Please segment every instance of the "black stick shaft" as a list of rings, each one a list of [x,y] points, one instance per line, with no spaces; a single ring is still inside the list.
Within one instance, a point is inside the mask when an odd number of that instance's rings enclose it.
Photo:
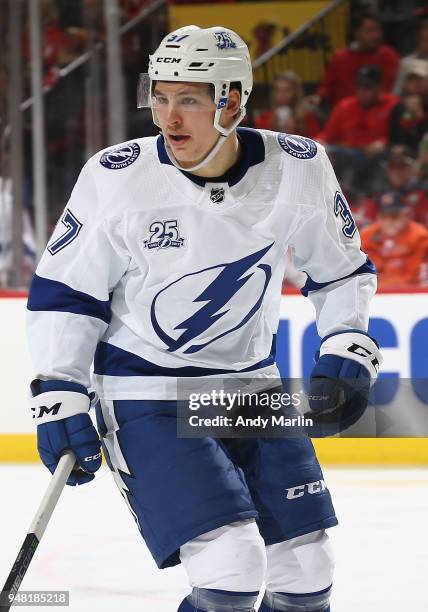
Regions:
[[[58,500],[75,463],[75,455],[70,451],[66,451],[61,457],[53,476],[32,522],[23,544],[20,550],[10,573],[0,594],[0,612],[8,612],[13,603],[13,598],[17,593],[28,568],[46,528]]]
[[[28,533],[18,554],[11,571],[0,594],[0,612],[8,612],[13,603],[13,599],[18,591],[24,577],[37,548],[39,541],[34,533]]]

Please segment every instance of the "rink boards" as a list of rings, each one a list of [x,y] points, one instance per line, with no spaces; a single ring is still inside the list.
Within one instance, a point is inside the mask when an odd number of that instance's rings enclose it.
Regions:
[[[25,295],[14,293],[0,296],[0,335],[2,347],[1,369],[2,393],[0,428],[0,461],[32,461],[38,458],[35,441],[34,428],[28,407],[28,384],[32,377],[32,369],[25,341]],[[371,310],[370,333],[379,340],[384,357],[382,372],[390,377],[411,378],[428,378],[428,292],[379,294],[373,299]],[[313,355],[319,341],[315,328],[313,307],[308,300],[297,294],[283,296],[281,303],[281,316],[277,345],[277,359],[283,377],[297,377],[308,376],[313,363]],[[363,438],[359,439],[335,439],[315,441],[320,460],[332,464],[350,463],[355,464],[373,463],[388,464],[428,464],[428,440],[424,438],[404,438],[374,439]]]

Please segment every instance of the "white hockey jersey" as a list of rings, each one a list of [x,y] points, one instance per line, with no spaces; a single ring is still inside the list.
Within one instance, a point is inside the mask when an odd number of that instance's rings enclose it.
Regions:
[[[95,389],[103,399],[175,399],[178,376],[279,376],[274,360],[280,296],[287,246],[293,246],[295,265],[309,276],[303,291],[315,305],[319,335],[350,328],[368,330],[368,303],[376,288],[375,270],[361,250],[358,231],[323,147],[308,138],[240,128],[238,132],[243,148],[243,159],[221,179],[204,179],[180,171],[167,159],[162,136],[130,141],[98,153],[86,163],[34,276],[28,303],[28,333],[31,353],[37,378],[70,380]]]

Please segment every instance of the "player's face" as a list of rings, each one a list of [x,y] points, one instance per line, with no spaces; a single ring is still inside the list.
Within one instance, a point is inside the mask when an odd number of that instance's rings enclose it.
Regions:
[[[215,112],[215,106],[209,85],[200,83],[179,83],[157,82],[154,89],[154,102],[156,115],[163,134],[169,145],[175,158],[184,167],[190,167],[204,158],[217,141],[219,135],[213,124]]]

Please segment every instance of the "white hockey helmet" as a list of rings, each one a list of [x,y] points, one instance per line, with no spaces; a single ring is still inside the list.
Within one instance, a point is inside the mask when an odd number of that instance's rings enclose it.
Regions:
[[[228,136],[245,117],[245,106],[251,92],[253,84],[251,61],[247,45],[233,30],[218,26],[203,29],[192,25],[183,27],[167,35],[150,58],[148,75],[140,75],[138,91],[138,107],[152,107],[154,123],[158,125],[152,102],[153,81],[211,83],[214,87],[214,99],[215,109],[214,126],[222,136]],[[241,105],[239,113],[233,125],[227,129],[220,125],[221,112],[226,107],[231,83],[236,82],[241,84]]]

